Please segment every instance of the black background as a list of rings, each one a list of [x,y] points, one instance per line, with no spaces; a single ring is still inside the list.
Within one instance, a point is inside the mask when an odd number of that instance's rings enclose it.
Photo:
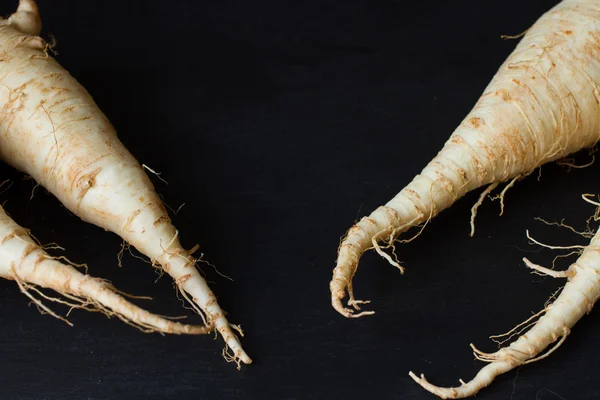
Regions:
[[[529,244],[524,230],[550,244],[586,244],[586,240],[564,229],[540,224],[534,217],[565,221],[580,229],[594,208],[580,200],[580,193],[597,192],[600,164],[572,172],[554,164],[518,183],[506,196],[506,212],[499,218],[499,203],[488,201],[480,208],[475,238],[469,238],[469,211],[479,193],[471,193],[434,220],[417,240],[398,249],[407,270],[404,277],[373,253],[364,256],[355,283],[358,298],[371,299],[376,316],[346,321],[331,308],[328,286],[340,237],[355,220],[390,199],[432,158],[469,110],[517,41],[500,39],[500,34],[516,34],[528,28],[554,1],[276,1],[45,1],[40,4],[46,36],[55,35],[59,61],[86,86],[117,128],[123,142],[140,161],[161,172],[168,186],[155,179],[157,189],[172,208],[186,203],[174,220],[187,247],[199,242],[205,257],[235,281],[225,280],[209,267],[203,268],[231,322],[242,324],[247,334],[242,343],[256,362],[238,371],[221,358],[222,340],[209,337],[163,337],[139,332],[113,318],[77,311],[70,316],[75,328],[38,312],[10,281],[0,281],[0,399],[375,399],[434,399],[408,378],[407,371],[424,372],[433,383],[455,385],[459,378],[470,379],[483,364],[473,359],[468,343],[490,351],[496,347],[487,337],[508,330],[537,310],[563,282],[530,274],[520,259],[525,256],[547,265],[558,253]],[[72,260],[89,263],[90,273],[108,279],[124,291],[154,296],[154,301],[139,303],[155,312],[172,315],[193,314],[181,307],[169,277],[159,279],[150,266],[128,255],[121,269],[116,265],[120,239],[75,218],[42,189],[30,200],[33,182],[3,165],[0,174],[14,183],[0,198],[9,213],[43,242],[59,242]],[[577,325],[565,344],[549,358],[503,375],[478,396],[483,399],[598,399],[600,318],[594,311]],[[2,3],[0,13],[9,14],[16,1]],[[577,162],[585,163],[591,158],[583,152]]]

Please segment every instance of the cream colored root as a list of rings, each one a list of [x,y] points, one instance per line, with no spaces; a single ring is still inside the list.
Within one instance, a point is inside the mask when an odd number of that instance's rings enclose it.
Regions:
[[[504,212],[504,199],[506,194],[509,189],[513,187],[517,180],[521,179],[521,176],[516,176],[518,177],[513,178],[505,187],[498,196],[497,196],[492,199],[499,199],[500,201],[500,211],[499,216],[502,216]]]
[[[592,155],[592,159],[590,162],[581,165],[575,164],[573,159],[566,159],[562,161],[557,161],[558,165],[570,168],[577,169],[583,169],[589,167],[593,165],[595,161],[595,155]]]
[[[171,276],[205,315],[208,322],[214,325],[238,359],[245,363],[251,362],[206,282],[196,269],[194,260],[186,252],[179,241],[175,228],[146,171],[154,172],[139,163],[118,138],[115,129],[87,91],[52,57],[51,46],[38,36],[39,14],[33,0],[21,1],[18,11],[9,18],[0,21],[0,51],[3,55],[2,75],[0,79],[0,104],[6,105],[0,112],[0,159],[32,177],[35,181],[57,197],[67,209],[85,221],[117,234],[149,260]]]
[[[35,303],[40,309],[72,326],[68,320],[54,312],[33,296],[30,292],[33,291],[46,300],[69,306],[70,310],[67,315],[75,308],[101,312],[108,317],[115,316],[124,322],[145,332],[154,332],[172,334],[207,334],[214,330],[214,326],[195,326],[178,323],[148,312],[132,304],[116,293],[103,281],[80,273],[74,269],[49,258],[45,259],[35,258],[33,254],[27,257],[38,263],[28,277],[23,277],[13,270],[12,278],[17,282],[21,291]],[[70,302],[54,297],[47,296],[34,286],[36,285],[52,289],[60,295],[72,301]],[[47,277],[55,275],[58,279],[49,282]],[[27,263],[21,264],[21,269],[28,269]]]
[[[530,268],[544,275],[547,275],[556,278],[568,278],[572,272],[570,270],[560,271],[556,271],[533,263],[526,258],[523,258],[524,263]]]
[[[489,384],[499,375],[519,366],[539,361],[549,356],[563,344],[576,322],[592,310],[594,304],[600,297],[600,233],[595,234],[588,246],[550,246],[532,239],[527,231],[528,238],[538,245],[553,249],[583,249],[577,261],[564,271],[557,271],[533,263],[526,258],[522,259],[526,266],[541,274],[557,278],[565,278],[569,280],[562,290],[554,293],[546,303],[544,309],[504,334],[490,337],[500,345],[517,335],[521,336],[508,346],[494,353],[484,353],[471,344],[476,359],[490,363],[479,372],[472,381],[466,383],[461,380],[461,386],[446,388],[436,386],[427,381],[423,375],[417,377],[413,372],[409,372],[410,376],[425,389],[442,398],[461,398],[470,397]],[[583,195],[584,200],[600,208],[600,203],[590,200],[588,195]],[[556,343],[549,350],[543,353],[552,343]],[[581,233],[568,226],[566,226],[576,233]],[[564,226],[563,222],[555,225]],[[500,341],[495,339],[505,338]],[[526,334],[521,334],[526,330]]]
[[[494,182],[487,187],[481,194],[477,202],[473,206],[471,210],[471,214],[470,225],[471,227],[470,236],[473,237],[475,232],[475,220],[477,213],[478,208],[482,205],[486,197],[498,186],[498,182]]]
[[[511,40],[518,39],[524,36],[528,31],[529,30],[527,30],[515,35],[500,35],[501,39],[507,40]]]
[[[349,284],[348,288],[347,288],[349,296],[349,298],[348,305],[353,307],[357,310],[361,310],[360,304],[368,304],[372,302],[369,300],[359,300],[355,299],[354,292],[352,284]],[[363,316],[367,315],[371,315],[375,313],[374,311],[363,311],[365,312],[357,313],[355,314],[357,318]]]
[[[436,156],[398,195],[350,228],[338,249],[338,257],[330,284],[332,306],[345,317],[356,318],[353,308],[346,308],[342,302],[357,270],[360,258],[369,248],[373,248],[397,267],[395,259],[385,256],[373,242],[384,240],[392,232],[399,234],[426,221],[429,216],[435,216],[468,192],[484,186],[508,182],[500,195],[501,215],[504,210],[504,196],[517,180],[528,175],[546,163],[559,160],[582,149],[594,146],[600,139],[600,107],[596,95],[600,89],[600,61],[597,44],[600,39],[600,8],[597,2],[582,0],[564,0],[534,23],[512,53],[502,65],[472,110],[465,118]],[[555,20],[565,21],[559,30]],[[566,31],[575,33],[567,36]]]
[[[16,12],[9,17],[8,22],[12,25],[18,28],[22,32],[33,35],[37,35],[40,33],[42,25],[37,5],[35,0],[19,0],[19,4]]]
[[[167,185],[168,185],[168,183],[165,179],[161,177],[161,173],[156,172],[156,171],[144,164],[141,164],[142,168],[146,169]]]
[[[383,251],[381,246],[380,246],[378,242],[380,236],[376,235],[372,238],[372,243],[373,247],[378,254],[385,259],[393,266],[399,269],[400,273],[402,274],[404,273],[404,269],[397,260],[393,259],[390,255]],[[392,244],[388,245],[391,246]]]
[[[537,313],[531,316],[531,317],[519,324],[509,331],[505,333],[497,335],[493,335],[488,337],[498,344],[502,345],[513,337],[520,334],[525,330],[536,323],[537,318],[538,318],[546,312],[546,308]],[[501,339],[503,340],[496,340]]]
[[[426,380],[422,374],[420,378],[410,371],[410,376],[428,391],[442,398],[463,398],[475,395],[478,391],[487,386],[499,375],[519,366],[535,362],[547,357],[563,343],[573,327],[585,314],[590,312],[594,304],[600,296],[600,254],[598,250],[600,243],[600,235],[597,234],[575,263],[566,271],[562,272],[554,271],[537,265],[526,260],[526,265],[539,271],[558,278],[566,278],[568,281],[554,302],[550,304],[542,311],[544,315],[539,318],[528,331],[509,345],[493,353],[484,353],[472,346],[477,359],[490,363],[477,374],[474,379],[458,387],[444,388],[433,385]],[[537,314],[515,328],[519,328],[538,317]],[[514,329],[506,333],[512,336]],[[548,351],[543,353],[545,349],[551,347]],[[556,344],[550,347],[552,343]]]
[[[69,313],[75,308],[81,308],[90,311],[99,311],[108,316],[114,316],[131,325],[146,331],[175,334],[206,334],[215,328],[211,325],[207,326],[195,326],[182,324],[154,315],[127,301],[114,290],[113,286],[99,279],[84,275],[72,266],[61,262],[58,258],[49,256],[43,248],[30,237],[28,231],[18,225],[5,213],[4,209],[0,207],[0,277],[15,280],[22,293],[32,301],[41,312],[49,314],[71,325],[73,324],[44,304],[41,299],[61,304],[70,307]],[[47,296],[38,287],[51,289],[58,293],[60,297]]]
[[[569,225],[564,223],[564,219],[561,220],[561,222],[552,222],[546,221],[546,220],[539,217],[534,217],[534,219],[543,223],[550,226],[557,226],[562,227],[571,231],[576,234],[585,238],[590,239],[595,235],[595,232],[589,229],[589,227],[584,231],[579,231],[577,230],[573,227]]]
[[[74,308],[100,312],[108,317],[115,316],[124,322],[145,332],[154,332],[172,334],[208,334],[215,328],[211,326],[196,326],[177,323],[163,317],[152,314],[128,302],[114,291],[111,286],[101,280],[84,275],[70,267],[49,258],[39,258],[29,255],[36,264],[33,272],[35,276],[23,278],[13,268],[13,274],[9,277],[15,280],[23,294],[32,300],[41,311],[49,314],[72,326],[72,323],[49,308],[31,294],[32,291],[44,299],[70,307],[67,317]],[[60,298],[48,296],[39,290],[36,285],[51,288],[60,295],[72,301],[67,301]],[[46,276],[62,275],[64,280],[62,285],[55,281],[47,281]],[[22,263],[21,269],[28,268],[27,263]],[[36,283],[27,283],[25,279],[31,280]]]
[[[526,235],[529,240],[534,243],[542,247],[555,250],[576,249],[584,249],[587,247],[582,245],[562,246],[556,246],[548,245],[538,241],[531,237],[529,230],[526,230]]]
[[[21,280],[13,269],[14,274],[13,278],[18,285],[21,292],[25,295],[36,305],[38,309],[42,314],[46,313],[64,322],[72,327],[74,325],[65,318],[57,314],[50,309],[46,306],[39,300],[29,293],[28,285]]]
[[[215,295],[208,287],[207,283],[200,275],[199,271],[196,267],[196,260],[183,250],[176,234],[163,249],[163,253],[154,261],[164,266],[170,275],[175,278],[175,283],[180,293],[195,312],[210,324],[214,324],[217,330],[225,340],[227,357],[223,357],[228,361],[234,361],[240,368],[240,362],[246,364],[252,363],[252,359],[247,354],[242,347],[239,338],[234,332],[235,328],[227,320],[224,312],[219,306]]]
[[[591,196],[596,196],[593,194],[582,194],[582,199],[587,202],[598,207],[600,207],[600,202],[594,201],[589,198]]]

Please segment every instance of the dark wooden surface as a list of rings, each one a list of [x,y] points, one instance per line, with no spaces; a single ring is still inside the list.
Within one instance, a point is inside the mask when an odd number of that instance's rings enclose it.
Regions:
[[[390,199],[433,157],[470,108],[517,42],[501,40],[500,34],[516,34],[528,28],[555,1],[301,1],[116,1],[44,1],[40,2],[47,37],[56,37],[59,61],[85,85],[116,126],[123,141],[138,159],[163,174],[168,186],[155,179],[157,189],[173,208],[186,204],[174,219],[186,247],[198,243],[206,258],[235,281],[227,281],[209,267],[203,268],[231,321],[242,325],[247,334],[242,342],[256,363],[239,371],[221,358],[222,340],[209,337],[164,337],[141,333],[117,320],[76,310],[70,317],[74,328],[37,311],[10,281],[0,281],[0,399],[434,399],[409,379],[407,371],[424,372],[432,382],[449,385],[472,377],[483,364],[473,359],[468,343],[490,351],[496,347],[487,337],[508,330],[539,309],[562,282],[529,274],[520,259],[524,256],[548,265],[557,253],[528,244],[524,230],[551,244],[585,244],[585,239],[534,220],[536,216],[581,227],[594,210],[580,199],[580,193],[598,193],[599,165],[569,172],[556,166],[545,167],[539,182],[531,175],[507,193],[505,216],[498,217],[499,202],[486,202],[479,212],[476,237],[468,238],[470,209],[479,194],[470,194],[435,219],[417,240],[398,249],[407,270],[404,276],[374,254],[365,255],[354,285],[359,297],[371,299],[376,316],[348,321],[331,309],[328,286],[340,236],[358,218]],[[0,174],[14,183],[0,198],[9,213],[43,242],[59,242],[73,261],[88,263],[92,274],[109,279],[123,291],[153,296],[155,300],[138,303],[157,313],[194,316],[177,299],[169,276],[159,279],[150,266],[128,255],[121,269],[117,265],[118,237],[79,221],[41,188],[30,201],[33,182],[2,164]],[[550,357],[502,376],[478,397],[484,399],[590,399],[598,397],[600,319],[596,310],[578,324],[566,343]],[[0,4],[0,13],[9,14],[16,0]],[[589,157],[582,153],[577,160],[587,162]]]

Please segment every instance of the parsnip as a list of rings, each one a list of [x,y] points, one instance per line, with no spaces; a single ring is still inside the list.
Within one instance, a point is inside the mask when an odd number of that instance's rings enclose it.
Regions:
[[[490,184],[482,194],[481,200],[500,183],[508,182],[501,195],[517,180],[531,173],[539,166],[595,144],[600,138],[600,2],[591,0],[565,0],[544,15],[532,26],[513,52],[503,64],[474,107],[451,136],[439,153],[398,195],[350,228],[339,248],[338,259],[330,285],[332,306],[340,313],[350,319],[373,313],[370,311],[358,312],[361,302],[354,298],[352,280],[363,252],[372,247],[403,272],[403,266],[383,250],[393,246],[397,236],[411,228],[425,223],[470,191]],[[463,397],[471,395],[490,383],[495,376],[524,363],[534,361],[538,353],[558,338],[565,337],[571,327],[592,304],[599,289],[596,262],[592,260],[596,243],[592,242],[590,250],[582,255],[584,267],[571,269],[571,280],[555,304],[533,329],[509,347],[485,358],[493,362],[480,373],[473,382],[454,389],[438,389],[421,379],[416,379],[427,389],[443,397]],[[341,303],[347,291],[349,295],[349,309]]]
[[[195,260],[180,244],[178,234],[151,182],[141,166],[118,139],[113,127],[85,89],[48,54],[46,42],[38,36],[42,26],[35,0],[20,0],[17,12],[0,23],[0,159],[28,174],[57,197],[67,208],[84,220],[116,233],[172,276],[181,291],[199,313],[205,314],[210,324],[214,323],[232,352],[231,359],[238,362],[251,363],[250,359],[244,351],[211,290],[195,266]]]
[[[16,281],[21,291],[28,297],[42,310],[72,325],[69,321],[55,313],[44,304],[44,300],[54,301],[71,307],[103,312],[106,316],[116,316],[123,321],[144,331],[174,334],[205,334],[211,331],[213,327],[184,325],[150,313],[131,303],[117,293],[113,287],[105,281],[83,274],[70,265],[65,264],[52,257],[30,237],[28,231],[16,224],[0,206],[0,277]],[[46,295],[36,287],[51,289],[60,294],[59,298]]]

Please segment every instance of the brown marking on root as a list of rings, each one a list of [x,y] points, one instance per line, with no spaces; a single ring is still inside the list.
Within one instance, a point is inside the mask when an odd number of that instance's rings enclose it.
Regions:
[[[510,92],[504,89],[499,89],[501,90],[498,90],[493,93],[494,95],[500,97],[502,100],[507,101],[511,100],[512,96],[511,98]]]
[[[160,217],[155,221],[154,220],[153,226],[156,226],[161,223],[168,223],[170,222],[170,218],[165,214]]]
[[[457,196],[453,182],[444,174],[441,172],[436,170],[435,173],[437,177],[436,182],[440,182],[444,187],[448,193],[452,195],[455,200],[456,200]]]
[[[483,166],[478,157],[473,157],[473,163],[475,167],[477,177],[480,183],[481,182],[485,179],[486,172],[486,170]]]
[[[25,236],[29,233],[23,228],[21,228],[13,231],[7,235],[4,236],[0,241],[0,245],[2,245],[9,240],[20,236]]]
[[[415,191],[411,189],[405,189],[404,191],[410,195],[412,197],[420,201],[421,200],[419,194]]]
[[[85,195],[95,184],[95,179],[98,174],[102,171],[101,167],[85,175],[81,176],[76,185],[79,190],[78,196],[78,200],[81,201]]]
[[[465,142],[463,138],[459,135],[454,135],[450,138],[449,142],[453,144],[459,145],[463,145]]]
[[[374,219],[367,217],[365,219],[364,217],[364,221],[369,224],[375,226],[377,226],[377,222]]]
[[[70,105],[72,106],[69,106],[62,110],[60,114],[67,113],[68,113],[74,110],[77,107],[74,105]]]
[[[493,166],[496,159],[497,158],[495,152],[488,146],[484,144],[481,145],[482,150],[486,153],[486,157],[491,165]]]
[[[51,104],[48,108],[50,110],[66,102],[72,101],[74,99],[66,97],[68,98],[63,98]],[[63,93],[57,90],[56,87],[47,88],[48,92],[51,93],[50,98],[53,98],[61,95]]]
[[[593,31],[589,31],[588,34],[592,39],[584,42],[586,43],[583,45],[582,52],[587,55],[592,59],[596,59],[600,58],[599,53],[600,55],[600,46],[599,41],[598,34]]]
[[[128,232],[126,231],[130,231],[130,226],[133,221],[141,212],[139,209],[135,211],[130,215],[129,215],[123,228],[123,231]]]
[[[24,83],[18,87],[14,88],[12,91],[16,93],[17,92],[23,92],[25,88],[31,84],[32,83],[36,81],[36,78],[32,78]]]
[[[62,97],[64,98],[52,104],[50,108],[53,108],[65,102],[73,101],[73,98],[69,96],[63,96],[70,92],[70,89],[61,87],[53,86],[50,87],[51,93],[52,98],[57,97]]]
[[[11,60],[12,60],[13,57],[9,55],[7,51],[5,50],[1,52],[0,53],[0,63],[3,62],[7,62]]]
[[[362,228],[358,225],[354,225],[348,230],[347,237],[356,236],[362,236],[360,235],[364,233],[363,232]]]
[[[485,122],[482,118],[478,117],[473,117],[469,119],[468,122],[472,127],[477,129],[478,128],[482,126],[485,126]]]
[[[180,286],[184,284],[190,279],[191,279],[192,275],[191,274],[187,274],[180,277],[176,280],[177,284],[178,285]]]
[[[33,243],[30,243],[25,249],[23,253],[23,259],[24,259],[34,252],[39,249],[39,246]],[[36,265],[41,261],[39,260],[35,260],[37,261],[33,264]],[[41,255],[37,257],[39,258],[42,257],[42,262],[44,258]]]
[[[48,257],[43,254],[38,254],[33,264],[32,272],[33,271],[35,271],[40,264],[45,261],[48,260],[49,257]],[[31,252],[32,252],[38,249],[37,245]]]
[[[468,180],[467,172],[462,168],[458,167],[457,167],[456,171],[459,175],[463,181],[463,182],[467,182]]]

